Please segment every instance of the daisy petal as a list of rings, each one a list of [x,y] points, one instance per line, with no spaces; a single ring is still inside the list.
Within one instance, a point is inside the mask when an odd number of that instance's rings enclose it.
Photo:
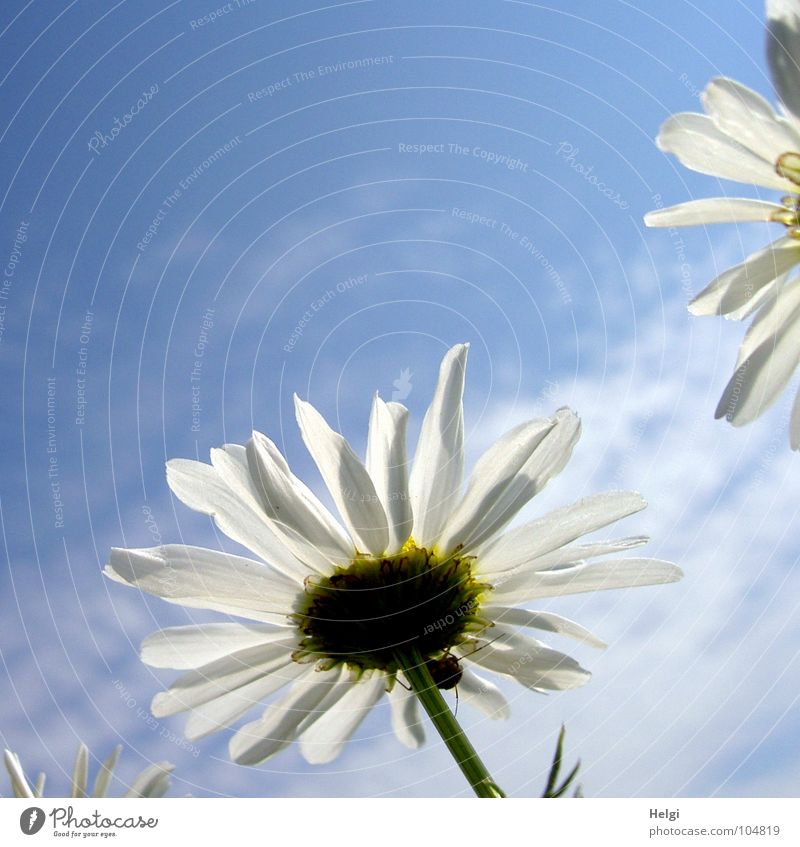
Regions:
[[[687,167],[698,172],[740,182],[748,182],[786,192],[793,190],[794,186],[790,181],[779,176],[774,169],[775,162],[766,160],[756,155],[718,129],[710,117],[694,113],[680,113],[672,116],[662,125],[657,141],[658,147],[665,152],[674,154]]]
[[[408,488],[408,475],[406,441],[408,410],[399,403],[386,403],[375,394],[369,424],[366,460],[366,468],[374,483],[376,491],[384,507],[389,527],[389,541],[386,553],[390,555],[399,551],[412,532],[413,519]]]
[[[729,78],[719,77],[709,83],[702,95],[702,101],[705,109],[719,129],[767,161],[775,163],[781,153],[800,149],[800,137],[788,122],[776,115],[769,103],[754,91]]]
[[[86,797],[88,784],[88,749],[84,743],[80,743],[77,752],[73,770],[71,788],[71,798],[81,798]]]
[[[254,432],[245,450],[251,476],[259,493],[262,507],[272,523],[274,530],[301,561],[309,562],[319,573],[328,574],[331,570],[331,564],[344,565],[351,560],[355,552],[353,545],[335,519],[309,489],[293,474],[274,443],[260,433]]]
[[[689,305],[690,313],[697,315],[728,314],[746,305],[750,299],[765,286],[774,281],[800,261],[800,242],[790,237],[784,237],[763,249],[748,256],[745,262],[726,271],[710,283]]]
[[[555,427],[555,421],[548,418],[531,420],[519,425],[503,435],[480,457],[475,465],[463,498],[454,511],[439,541],[440,550],[444,554],[460,543],[464,550],[471,550],[480,545],[477,530],[487,523],[492,510],[502,513],[520,494],[520,488],[527,494],[533,480],[524,471],[525,465]]]
[[[15,798],[33,798],[34,794],[23,771],[19,757],[11,751],[4,749],[4,762],[11,781],[12,791]]]
[[[313,723],[308,729],[303,729],[300,741],[302,755],[310,764],[324,764],[334,760],[340,753],[345,744],[372,708],[385,693],[385,680],[383,674],[374,674],[368,679],[363,679],[351,684],[349,690],[320,716]]]
[[[125,796],[129,798],[139,797],[144,798],[156,798],[163,797],[169,787],[170,775],[174,769],[174,765],[167,761],[163,761],[154,764],[147,768],[136,778]]]
[[[413,534],[416,544],[429,548],[436,542],[452,510],[463,481],[464,453],[463,396],[466,361],[469,345],[459,344],[450,349],[442,361],[437,385],[432,402],[425,415],[415,453],[409,484],[414,520]]]
[[[222,479],[218,470],[206,464],[192,460],[176,459],[167,462],[167,481],[175,496],[190,508],[211,516],[221,531],[230,538],[246,547],[278,570],[300,582],[312,571],[291,556],[285,546],[278,541],[260,510],[255,508],[255,503],[249,495],[250,489],[239,488],[233,489]]]
[[[202,705],[251,683],[255,680],[277,673],[283,679],[285,668],[291,664],[292,643],[276,643],[245,649],[224,657],[179,677],[168,690],[155,695],[151,704],[151,713],[157,717],[167,717]]]
[[[790,427],[790,446],[792,450],[800,450],[800,391],[798,391],[792,408]]]
[[[284,571],[299,577],[308,575],[309,569],[319,574],[327,574],[330,570],[330,561],[313,546],[307,543],[304,535],[278,524],[273,520],[274,514],[281,506],[288,514],[294,504],[287,497],[287,502],[283,503],[267,496],[257,468],[252,469],[248,456],[248,448],[234,444],[226,444],[222,448],[210,450],[212,466],[221,481],[251,513],[257,516],[253,522],[257,525],[266,524],[271,535],[279,542],[280,553],[287,561]],[[341,537],[346,549],[352,549],[341,528],[310,492],[293,476],[287,484],[291,492],[294,484],[308,494],[308,499],[314,501],[330,520],[330,537]],[[288,473],[288,468],[276,448],[272,447]],[[298,561],[305,566],[298,570]],[[303,529],[308,533],[309,527],[304,524]],[[323,540],[329,540],[329,535],[324,535]],[[287,493],[282,490],[277,496]],[[311,509],[315,508],[313,504],[308,504]]]
[[[389,535],[386,515],[367,470],[341,435],[333,431],[314,407],[295,396],[296,415],[305,444],[315,461],[337,507],[359,549],[377,555],[383,554],[387,546]]]
[[[136,549],[112,548],[105,575],[118,582],[126,583],[170,602],[194,608],[203,608],[263,621],[285,622],[285,617],[292,611],[299,587],[286,577],[262,563],[218,551],[181,545],[165,545],[160,547]]]
[[[238,651],[280,639],[285,640],[289,634],[286,629],[276,629],[268,625],[225,623],[213,623],[170,628],[153,633],[142,642],[140,658],[143,662],[152,667],[180,669],[196,669]]]
[[[793,311],[783,316],[783,323],[777,331],[750,354],[735,372],[722,395],[715,414],[716,419],[724,417],[735,426],[741,426],[753,421],[773,403],[790,379],[800,360],[800,307],[796,307]]]
[[[266,471],[251,466],[248,456],[249,448],[231,444],[210,451],[213,468],[228,487],[235,492],[269,529],[285,550],[284,554],[291,563],[303,562],[305,576],[311,571],[317,574],[329,574],[332,560],[339,563],[352,554],[353,546],[336,521],[307,488],[288,471],[288,467],[276,447],[269,441],[275,456],[280,458],[282,484],[279,483],[279,492],[265,491]],[[277,512],[288,517],[294,526],[274,520]],[[303,510],[298,518],[296,500],[298,496],[306,502],[298,507]],[[307,541],[307,534],[315,538],[322,549]],[[315,520],[323,523],[323,527],[311,526]],[[302,525],[300,530],[293,528],[298,522]],[[342,554],[341,546],[349,552]]]
[[[424,728],[419,716],[418,699],[414,693],[405,689],[398,680],[388,696],[391,708],[392,720],[392,726],[396,736],[403,745],[411,749],[416,749],[421,746],[425,738]],[[402,684],[407,684],[404,678]]]
[[[490,570],[485,563],[480,569],[481,576],[497,586],[522,569],[541,572],[579,563],[592,558],[629,550],[647,544],[650,539],[646,536],[635,536],[625,538],[575,545],[569,545],[558,548],[549,553],[526,560],[514,559],[506,561],[496,554],[492,557],[491,562],[503,563],[504,567]],[[524,550],[519,550],[519,554],[524,554]]]
[[[459,698],[465,701],[491,719],[495,720],[506,719],[510,716],[511,712],[509,705],[505,697],[497,686],[463,666],[462,675],[458,685]]]
[[[775,212],[784,211],[784,207],[776,203],[738,198],[710,198],[686,202],[647,213],[644,217],[645,225],[652,227],[663,227],[733,223],[743,221],[770,221]]]
[[[93,787],[92,796],[96,798],[105,797],[107,791],[115,768],[122,750],[122,745],[117,745],[113,750],[109,757],[102,763]]]
[[[566,690],[584,685],[592,675],[567,655],[547,647],[540,642],[518,634],[500,625],[496,625],[494,631],[500,633],[500,643],[495,639],[490,640],[476,639],[476,648],[463,657],[487,669],[510,676],[526,687],[541,690]]]
[[[531,498],[544,488],[550,478],[560,472],[568,460],[580,435],[580,421],[570,409],[561,409],[553,419],[539,419],[516,427],[496,442],[477,462],[463,499],[449,521],[439,543],[441,552],[449,552],[460,544],[466,552],[472,550],[499,532]]]
[[[511,605],[546,597],[560,596],[594,591],[662,584],[678,581],[683,575],[681,569],[669,562],[655,559],[631,558],[580,564],[571,567],[541,572],[521,572],[512,576],[505,582],[495,587],[492,599]]]
[[[796,282],[790,285],[785,285],[786,275],[772,287],[768,301],[761,309],[746,333],[738,352],[736,367],[738,369],[744,362],[752,354],[767,341],[774,341],[775,336],[787,319],[800,304],[800,283]]]
[[[637,492],[610,491],[586,497],[569,506],[556,510],[541,518],[530,522],[508,532],[498,540],[479,552],[478,562],[481,573],[508,571],[525,566],[586,534],[593,532],[645,508],[646,501]]]
[[[296,738],[299,726],[310,716],[315,714],[319,706],[339,683],[340,674],[331,672],[320,674],[310,670],[305,679],[301,679],[284,698],[267,708],[262,718],[247,724],[234,735],[229,744],[229,750],[232,760],[239,764],[254,765],[262,762],[286,747]]]
[[[787,278],[789,274],[783,274],[776,279],[773,283],[765,286],[751,297],[744,306],[730,312],[725,315],[726,319],[741,321],[759,311],[775,299],[784,286]]]
[[[282,688],[309,672],[309,666],[292,662],[280,669],[224,694],[194,708],[187,719],[184,731],[185,737],[191,741],[196,741],[212,733],[229,726],[245,713]]]
[[[766,9],[768,21],[767,56],[774,85],[782,102],[795,116],[800,117],[800,18],[796,4],[790,0],[767,0]]]
[[[236,444],[226,444],[219,448],[211,448],[210,453],[211,465],[221,481],[255,512],[260,513],[262,509],[262,495],[250,471],[246,447]]]
[[[572,638],[598,648],[606,648],[606,644],[582,626],[568,619],[552,613],[532,611],[516,608],[497,606],[488,606],[484,608],[485,614],[494,621],[508,625],[539,629]]]
[[[550,570],[561,566],[575,564],[596,557],[630,550],[649,543],[649,536],[636,536],[625,538],[582,544],[565,546],[528,562],[526,566],[538,571]]]

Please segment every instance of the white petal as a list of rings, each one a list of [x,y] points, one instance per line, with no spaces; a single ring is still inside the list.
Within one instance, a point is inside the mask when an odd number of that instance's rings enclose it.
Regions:
[[[746,359],[768,340],[774,340],[776,334],[800,303],[800,282],[786,285],[786,275],[777,280],[775,286],[770,287],[770,295],[748,329],[739,349],[736,365],[737,370]]]
[[[221,482],[231,490],[241,502],[245,503],[249,508],[259,514],[262,509],[262,495],[250,472],[246,449],[243,445],[233,444],[226,444],[219,448],[210,449],[211,466]]]
[[[34,794],[23,771],[19,758],[14,752],[4,749],[4,761],[11,783],[13,795],[18,798],[33,798]]]
[[[582,626],[573,621],[555,614],[508,607],[496,606],[492,605],[483,607],[483,613],[492,620],[507,625],[535,628],[576,639],[597,648],[603,648],[607,645]]]
[[[140,658],[144,663],[154,667],[180,669],[196,669],[238,651],[277,640],[287,640],[287,631],[266,625],[227,623],[213,623],[170,628],[152,633],[142,642]]]
[[[385,676],[376,672],[372,677],[351,684],[349,690],[312,723],[308,729],[301,730],[300,742],[302,755],[310,764],[323,764],[334,760],[340,753],[345,744],[372,708],[381,698],[385,691]]]
[[[795,189],[794,184],[778,175],[774,169],[775,162],[760,158],[717,128],[711,117],[693,113],[680,113],[670,117],[662,126],[657,141],[659,149],[677,156],[681,163],[695,171],[740,182],[748,182],[786,192]]]
[[[370,417],[366,459],[366,468],[374,483],[376,492],[382,503],[388,520],[389,532],[389,541],[386,553],[390,555],[398,552],[412,533],[413,519],[408,486],[408,474],[406,440],[408,410],[399,403],[386,403],[375,394]]]
[[[188,740],[195,741],[230,725],[245,713],[259,704],[269,696],[302,676],[313,672],[308,665],[291,662],[278,670],[195,707],[191,712],[186,722],[184,733]]]
[[[240,445],[228,444],[220,449],[211,449],[210,453],[213,468],[225,485],[235,492],[238,500],[246,504],[249,510],[257,516],[253,523],[266,524],[270,534],[279,545],[289,563],[284,570],[293,576],[304,577],[310,572],[327,575],[331,569],[330,559],[305,540],[303,535],[287,526],[281,526],[273,519],[276,509],[282,506],[277,496],[270,501],[265,498],[263,480],[258,478],[257,468],[251,472],[247,448]],[[341,528],[337,527],[330,534],[342,533]],[[289,510],[289,503],[284,506]],[[302,564],[298,570],[298,562]],[[280,461],[285,464],[282,456]]]
[[[300,498],[301,503],[289,502],[281,503],[280,495],[270,497],[259,477],[259,466],[251,466],[249,455],[253,447],[230,444],[210,451],[212,465],[222,481],[264,521],[279,541],[281,548],[286,547],[286,555],[291,563],[296,559],[308,565],[317,573],[328,575],[331,561],[338,563],[352,558],[353,545],[336,520],[316,497],[290,470],[284,458],[274,444],[259,432],[252,435],[267,448],[269,456],[275,464],[275,472],[283,478],[292,498]],[[290,505],[306,512],[300,518],[302,525],[298,532],[284,527],[282,533],[273,518],[275,511],[288,512]],[[321,553],[307,543],[300,545],[287,543],[287,533],[292,542],[303,541],[311,532],[307,523],[313,521],[322,524],[322,529],[317,528],[315,538],[327,555]],[[272,504],[266,509],[267,501]]]
[[[341,435],[333,431],[314,407],[295,396],[295,405],[297,418],[305,444],[315,461],[336,505],[358,548],[380,556],[387,547],[389,535],[386,515],[367,470]]]
[[[295,476],[273,442],[256,431],[245,449],[250,472],[260,496],[261,505],[273,525],[273,529],[300,560],[307,562],[320,573],[327,575],[331,572],[331,563],[343,566],[351,561],[355,552],[353,544],[333,517],[311,491]]]
[[[560,548],[526,563],[519,567],[529,567],[534,570],[541,571],[549,570],[566,565],[576,564],[589,559],[614,553],[624,552],[647,544],[650,539],[646,536],[635,536],[625,538],[601,541],[584,544],[568,545]],[[499,575],[499,580],[511,574],[507,572]]]
[[[530,489],[531,478],[524,474],[524,468],[534,452],[557,425],[555,419],[543,418],[529,421],[517,426],[499,438],[476,462],[464,496],[448,521],[439,540],[440,552],[446,553],[460,543],[467,550],[471,550],[481,543],[477,538],[478,532],[487,521],[492,509],[502,512],[522,489]]]
[[[240,504],[245,504],[250,513],[256,515],[252,522],[260,528],[264,523],[268,528],[267,539],[271,544],[277,541],[280,553],[286,561],[284,570],[294,576],[306,576],[309,569],[319,574],[327,575],[330,571],[330,559],[304,541],[304,532],[309,533],[309,526],[304,526],[299,537],[297,532],[284,527],[283,532],[273,519],[275,511],[283,505],[282,511],[288,512],[291,503],[281,503],[281,492],[271,499],[271,507],[266,509],[268,502],[258,468],[252,467],[248,454],[251,449],[235,444],[227,444],[220,448],[212,448],[210,452],[212,466],[220,481],[232,491]],[[269,443],[280,462],[282,476],[288,477],[287,484],[293,491],[308,499],[308,509],[319,509],[329,520],[329,533],[317,540],[322,542],[340,539],[347,555],[333,553],[334,560],[338,561],[351,555],[352,547],[341,528],[314,496],[289,470],[284,459],[268,439],[258,433],[253,434]],[[298,569],[298,561],[306,566]]]
[[[587,682],[592,675],[567,655],[547,647],[540,642],[509,630],[497,624],[493,631],[499,632],[500,640],[496,637],[490,640],[476,639],[474,650],[465,654],[464,658],[490,670],[510,676],[525,686],[538,690],[565,690],[581,686]]]
[[[738,198],[708,198],[683,203],[666,208],[651,211],[644,216],[645,225],[653,227],[664,227],[732,223],[744,221],[770,221],[775,212],[784,211],[784,207],[776,203]]]
[[[612,491],[589,496],[512,530],[478,553],[478,566],[481,575],[512,570],[523,567],[585,535],[644,509],[647,504],[637,492]]]
[[[77,752],[73,770],[71,786],[71,798],[77,798],[86,797],[88,784],[88,749],[85,744],[80,743]]]
[[[782,102],[796,116],[800,117],[800,17],[796,3],[792,0],[767,0],[766,9],[768,20],[767,55],[774,85]]]
[[[726,271],[711,282],[689,305],[689,311],[696,315],[726,314],[741,308],[766,285],[774,281],[800,261],[800,241],[785,236],[763,249],[747,257],[746,261]]]
[[[189,709],[195,708],[251,683],[255,680],[276,673],[280,679],[285,678],[285,668],[292,663],[291,654],[293,647],[290,643],[276,643],[249,648],[224,657],[179,677],[167,691],[156,694],[151,705],[152,714],[157,717],[167,717]]]
[[[125,796],[131,798],[135,797],[148,798],[155,798],[162,797],[169,788],[170,780],[170,774],[174,769],[174,765],[167,761],[163,761],[154,764],[145,769],[134,781],[131,787]]]
[[[800,391],[798,391],[792,409],[790,425],[790,446],[792,450],[800,450]]]
[[[474,707],[493,720],[506,719],[510,716],[511,710],[505,697],[497,686],[462,665],[462,675],[457,688],[460,699]]]
[[[662,584],[678,581],[683,575],[682,571],[672,563],[656,559],[628,558],[576,565],[572,567],[541,572],[519,572],[493,591],[493,600],[512,605],[540,598],[620,588]]]
[[[92,796],[96,798],[105,796],[115,768],[122,750],[122,745],[116,745],[107,759],[102,763],[93,787]]]
[[[724,417],[736,426],[741,426],[753,421],[775,401],[790,379],[800,360],[800,306],[783,316],[783,323],[774,335],[768,338],[748,356],[735,372],[722,395],[715,414],[717,418]]]
[[[388,696],[391,707],[392,721],[392,726],[396,736],[403,745],[411,749],[416,749],[422,745],[425,739],[425,731],[419,715],[418,700],[415,694],[402,686],[408,684],[404,678],[398,680]]]
[[[413,536],[418,546],[430,547],[435,544],[452,511],[463,482],[464,454],[463,393],[468,344],[459,344],[449,350],[441,363],[438,381],[432,401],[425,415],[415,453],[409,484],[414,520]]]
[[[218,551],[180,545],[165,545],[160,547],[137,549],[112,548],[105,575],[114,580],[132,585],[170,602],[194,608],[203,608],[264,621],[285,622],[286,615],[290,614],[302,589],[286,577],[262,563]]]
[[[566,464],[580,435],[580,420],[570,409],[560,409],[553,418],[531,421],[514,428],[486,451],[476,464],[464,497],[448,522],[440,541],[440,551],[447,552],[462,544],[465,551],[471,551],[498,533]]]
[[[720,130],[764,159],[774,164],[782,153],[800,150],[800,138],[788,121],[779,117],[765,99],[747,87],[729,78],[719,77],[709,83],[702,95],[702,101],[705,109]]]
[[[784,287],[788,274],[783,274],[775,279],[775,281],[763,287],[757,292],[740,308],[727,313],[724,317],[728,320],[743,320],[759,311],[775,299],[782,288]]]
[[[232,760],[239,764],[253,765],[258,764],[286,747],[296,738],[299,726],[309,717],[318,716],[317,708],[338,685],[341,676],[339,672],[318,673],[311,671],[305,678],[300,680],[284,698],[267,708],[261,719],[247,724],[234,735],[229,744],[229,750]]]
[[[188,507],[213,517],[216,524],[224,534],[251,550],[257,555],[283,573],[300,582],[312,571],[306,566],[296,560],[274,535],[263,513],[252,499],[250,488],[231,488],[221,476],[219,470],[203,463],[191,460],[176,459],[167,462],[167,481],[174,494]],[[233,472],[233,467],[229,465],[228,469]]]

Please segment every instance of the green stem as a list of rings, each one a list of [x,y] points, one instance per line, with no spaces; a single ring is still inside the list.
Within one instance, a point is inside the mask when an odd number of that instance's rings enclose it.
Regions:
[[[397,658],[405,676],[456,762],[478,797],[491,798],[501,798],[506,796],[493,780],[443,698],[418,650],[413,648],[398,654]]]

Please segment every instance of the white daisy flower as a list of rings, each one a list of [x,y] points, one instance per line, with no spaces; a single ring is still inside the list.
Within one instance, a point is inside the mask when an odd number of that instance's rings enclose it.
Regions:
[[[481,456],[463,493],[464,437],[462,397],[468,345],[460,344],[446,354],[410,469],[406,451],[407,408],[374,397],[364,463],[311,405],[295,397],[298,425],[341,516],[344,527],[293,473],[273,442],[256,432],[246,446],[228,445],[211,451],[211,465],[183,459],[169,461],[167,476],[172,492],[189,507],[212,516],[221,532],[253,551],[260,561],[212,550],[180,545],[112,551],[106,575],[174,603],[234,615],[252,622],[186,625],[154,633],[142,643],[142,660],[151,666],[189,671],[151,702],[153,714],[161,718],[189,710],[186,737],[197,739],[228,726],[277,691],[288,689],[256,719],[232,736],[229,752],[236,763],[257,765],[297,740],[309,763],[334,760],[372,706],[388,694],[395,734],[410,749],[422,744],[423,732],[410,682],[423,666],[440,689],[458,687],[459,696],[493,719],[507,717],[510,708],[499,688],[476,671],[489,670],[541,693],[584,685],[590,675],[572,658],[519,631],[525,628],[559,634],[600,648],[602,642],[579,625],[557,615],[517,607],[530,600],[589,591],[673,582],[682,576],[676,565],[654,559],[613,557],[647,542],[643,536],[577,544],[576,540],[645,507],[637,493],[611,492],[593,496],[502,534],[519,510],[565,466],[579,437],[579,418],[569,409],[516,426]]]
[[[755,221],[775,222],[784,226],[784,234],[770,245],[747,257],[744,262],[722,273],[693,300],[688,309],[695,315],[721,315],[736,320],[757,314],[741,346],[735,369],[717,407],[716,418],[726,417],[736,427],[752,422],[777,399],[800,362],[800,277],[788,278],[788,274],[800,261],[800,39],[800,17],[797,4],[788,0],[768,0],[768,57],[774,84],[782,105],[776,112],[762,96],[736,81],[723,77],[713,79],[701,95],[706,114],[684,113],[671,116],[661,128],[657,141],[659,148],[674,155],[691,170],[783,192],[779,202],[722,197],[692,201],[646,214],[646,225],[665,227]],[[790,439],[792,449],[800,449],[800,392],[792,412]]]
[[[90,796],[88,792],[88,775],[89,751],[85,744],[81,743],[78,749],[73,770],[70,798],[88,797],[105,797],[123,746],[116,746],[109,757],[101,765],[94,782]],[[170,778],[174,765],[166,761],[153,764],[139,774],[124,796],[131,798],[143,798],[162,797],[169,788]],[[40,772],[35,784],[31,785],[24,772],[18,755],[6,749],[4,753],[5,765],[10,778],[13,796],[19,798],[40,798],[44,796],[45,774]]]

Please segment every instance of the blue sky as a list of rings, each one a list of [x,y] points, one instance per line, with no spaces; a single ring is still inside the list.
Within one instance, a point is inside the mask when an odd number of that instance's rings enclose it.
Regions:
[[[539,794],[559,724],[566,721],[570,756],[581,756],[587,796],[796,795],[797,675],[797,459],[787,447],[788,398],[743,431],[712,419],[744,329],[720,320],[689,317],[685,305],[712,277],[773,237],[755,226],[646,231],[641,216],[651,208],[718,192],[758,196],[686,171],[656,149],[652,139],[670,112],[699,109],[698,93],[713,75],[728,74],[771,98],[761,3],[675,2],[349,2],[115,3],[6,3],[1,11],[0,258],[9,280],[0,349],[3,379],[2,576],[0,739],[63,792],[78,738],[102,758],[115,743],[126,744],[119,775],[128,780],[148,762],[167,759],[177,764],[173,794],[458,796],[468,789],[435,739],[413,754],[393,740],[386,708],[377,708],[336,763],[312,769],[292,750],[254,770],[230,764],[225,733],[192,745],[182,740],[180,719],[146,719],[148,700],[174,676],[141,666],[137,644],[155,628],[214,618],[109,584],[100,574],[109,548],[171,542],[237,548],[169,495],[162,466],[172,456],[207,458],[209,447],[246,440],[255,427],[279,443],[296,472],[321,493],[321,482],[299,439],[290,402],[294,391],[311,401],[362,451],[371,395],[396,396],[410,407],[412,445],[444,352],[453,342],[471,341],[465,408],[470,461],[512,424],[568,403],[583,416],[584,434],[572,463],[524,513],[530,517],[603,488],[640,489],[651,505],[623,528],[651,535],[650,554],[679,562],[687,574],[681,584],[549,601],[546,607],[575,618],[609,642],[607,652],[579,654],[595,676],[586,688],[546,698],[506,685],[514,714],[505,724],[487,722],[462,705],[460,714],[499,782],[517,797]]]

